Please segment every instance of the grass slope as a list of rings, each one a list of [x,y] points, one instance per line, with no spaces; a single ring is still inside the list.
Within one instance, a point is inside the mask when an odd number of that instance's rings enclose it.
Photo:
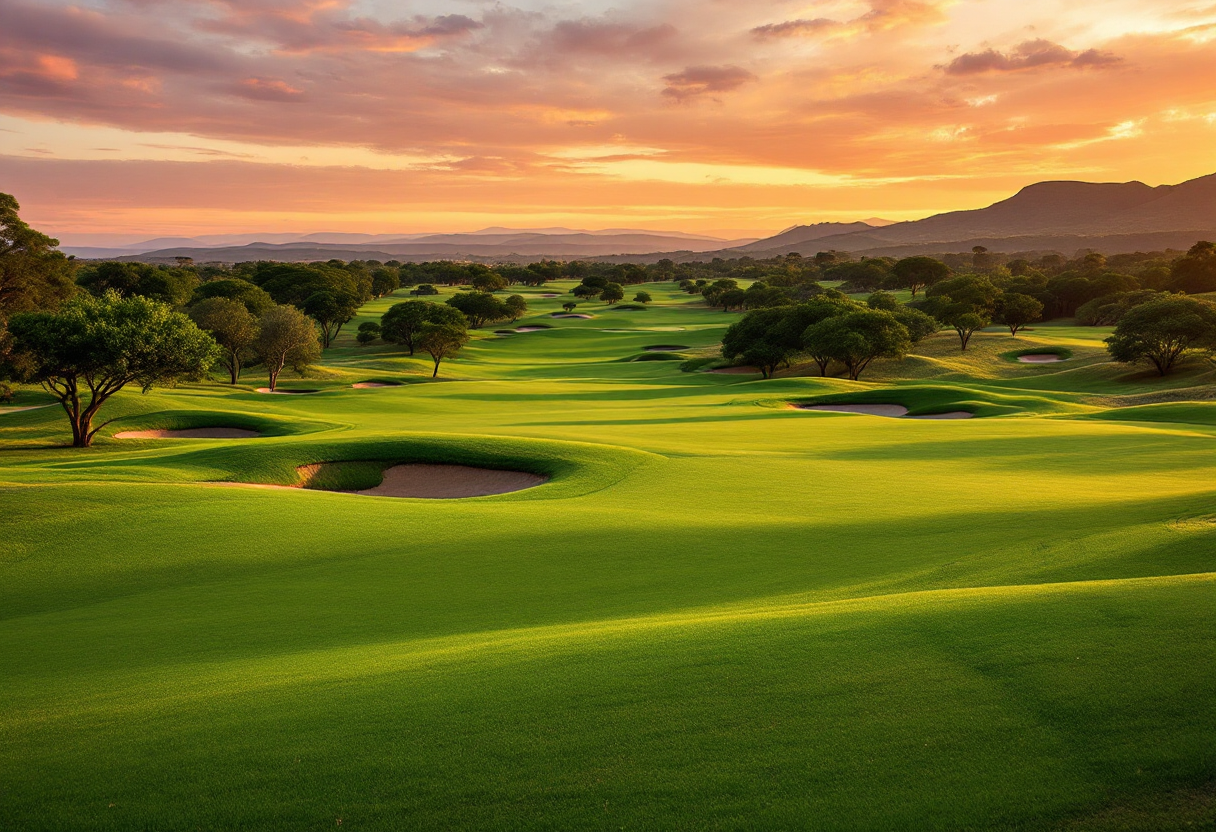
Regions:
[[[964,355],[951,334],[933,336],[899,367],[882,365],[863,383],[789,373],[773,379],[681,371],[682,361],[631,361],[652,345],[682,344],[681,355],[708,356],[734,315],[706,309],[666,284],[642,312],[579,304],[593,319],[551,319],[564,300],[525,290],[538,331],[497,336],[488,327],[431,383],[429,361],[388,346],[357,347],[350,325],[303,386],[322,392],[299,397],[257,395],[261,380],[119,394],[108,415],[118,417],[91,451],[63,448],[65,420],[54,408],[0,414],[0,667],[0,826],[6,829],[699,829],[1195,829],[1216,825],[1216,429],[1208,368],[1194,364],[1164,382],[1104,361],[1099,330],[1047,325],[1017,337],[982,332]],[[305,489],[265,490],[207,486],[214,481],[295,483],[297,465],[323,463],[337,488],[391,462],[450,462],[521,468],[552,477],[542,486],[515,494],[455,501],[394,500]],[[979,419],[929,422],[792,410],[788,401],[898,402],[918,412],[969,408]],[[253,440],[111,440],[120,429],[222,426],[260,430]],[[1071,360],[1041,367],[1008,361],[1011,351],[1065,348]],[[367,379],[406,382],[398,387],[351,389]],[[370,303],[362,318],[376,317],[399,297]]]

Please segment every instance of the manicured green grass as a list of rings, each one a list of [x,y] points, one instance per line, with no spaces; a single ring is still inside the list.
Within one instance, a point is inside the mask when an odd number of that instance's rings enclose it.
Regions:
[[[357,829],[1196,829],[1216,824],[1216,430],[1210,368],[1194,363],[1165,381],[1104,360],[1101,330],[1044,324],[1018,337],[982,332],[964,354],[951,332],[929,338],[904,363],[876,365],[861,383],[784,371],[775,379],[708,373],[694,360],[634,360],[655,344],[707,359],[734,315],[706,309],[667,283],[643,312],[579,303],[592,320],[549,318],[565,302],[528,289],[530,313],[514,327],[545,323],[552,329],[497,337],[489,326],[431,383],[429,361],[387,345],[357,346],[349,325],[312,378],[287,382],[322,392],[298,397],[257,395],[262,379],[120,394],[107,408],[116,419],[90,451],[63,448],[66,422],[56,408],[0,414],[0,667],[0,828],[20,830]],[[518,468],[550,477],[543,486],[497,497],[431,501],[201,485],[216,481],[294,484],[297,466],[325,462],[328,487],[361,487],[385,465],[416,460]],[[978,419],[935,423],[793,410],[789,401],[902,403],[915,413],[968,408]],[[216,426],[251,427],[263,437],[243,440],[111,440],[120,429]],[[1073,353],[1063,365],[1023,365],[1001,357],[1013,350],[1056,348]],[[370,379],[409,382],[393,388],[351,389]],[[366,308],[369,320],[405,295]]]

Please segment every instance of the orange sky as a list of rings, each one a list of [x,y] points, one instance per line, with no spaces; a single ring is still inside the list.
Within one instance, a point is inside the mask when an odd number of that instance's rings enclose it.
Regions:
[[[1216,0],[824,0],[817,2],[678,0],[603,2],[329,0],[0,0],[0,190],[16,194],[30,222],[73,243],[230,231],[362,231],[372,233],[469,230],[489,225],[656,228],[740,235],[767,233],[801,222],[881,216],[899,219],[988,204],[1033,181],[1058,178],[1171,183],[1216,171]]]

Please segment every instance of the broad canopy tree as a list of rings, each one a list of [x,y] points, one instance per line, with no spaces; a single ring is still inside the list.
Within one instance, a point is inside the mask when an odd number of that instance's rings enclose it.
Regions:
[[[947,265],[931,257],[923,256],[912,256],[900,260],[893,265],[887,283],[891,288],[905,288],[910,290],[914,299],[919,290],[929,288],[950,276],[951,271]]]
[[[412,300],[393,305],[381,318],[381,338],[387,342],[400,344],[406,346],[410,356],[414,355],[416,344],[415,337],[423,324],[447,324],[461,326],[466,325],[466,318],[462,312],[451,306],[418,300]]]
[[[439,367],[442,360],[455,355],[470,339],[463,322],[459,325],[450,323],[433,323],[427,322],[420,327],[416,337],[417,346],[432,357],[434,364],[432,378],[437,377]]]
[[[182,313],[173,312],[168,305],[140,296],[123,298],[114,291],[98,297],[83,294],[63,304],[57,312],[20,313],[10,321],[15,353],[25,379],[36,382],[57,397],[70,421],[74,447],[88,447],[107,422],[94,426],[94,418],[104,402],[127,385],[137,383],[145,393],[156,384],[172,384],[178,380],[204,377],[220,354],[216,342]]]
[[[1106,339],[1109,353],[1114,360],[1123,363],[1150,362],[1161,376],[1166,376],[1181,359],[1189,354],[1209,354],[1216,349],[1216,305],[1208,301],[1176,295],[1170,295],[1132,308],[1123,315],[1110,338]]]
[[[447,305],[463,313],[471,327],[478,328],[488,323],[507,319],[512,317],[512,310],[503,300],[487,292],[477,291],[459,293],[448,299]]]
[[[857,380],[863,371],[877,358],[902,358],[909,350],[912,342],[907,329],[889,311],[866,309],[839,315],[834,315],[808,327],[804,333],[803,339],[806,350],[812,354],[826,356],[843,364],[851,380]]]

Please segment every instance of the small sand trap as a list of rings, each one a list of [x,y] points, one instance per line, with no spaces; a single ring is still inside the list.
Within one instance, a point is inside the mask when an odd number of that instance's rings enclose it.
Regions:
[[[317,393],[321,391],[314,389],[282,389],[272,390],[266,386],[262,388],[257,388],[256,392],[264,394],[285,395],[299,395]]]
[[[245,429],[222,427],[173,430],[152,430],[124,431],[113,434],[115,439],[161,439],[184,438],[220,439],[235,439],[254,438],[260,436],[258,432]]]
[[[794,407],[798,409],[871,415],[889,417],[904,417],[908,412],[907,408],[899,405],[883,404],[845,404],[802,405],[795,404]]]
[[[594,315],[578,313],[551,313],[551,317],[569,319],[590,319],[594,317]]]
[[[1046,363],[1053,363],[1065,360],[1058,355],[1052,354],[1028,354],[1017,357],[1017,361],[1023,363],[1035,364]]]
[[[362,495],[410,498],[448,499],[494,495],[517,491],[541,485],[548,478],[524,472],[486,469],[459,465],[406,464],[391,467],[384,472],[383,482],[375,488],[356,492]]]
[[[671,352],[683,350],[690,348],[686,345],[653,345],[642,348],[646,351],[661,352]]]
[[[922,420],[952,420],[973,418],[974,414],[966,411],[955,411],[940,413],[908,416],[908,409],[900,405],[886,404],[835,404],[809,405],[793,404],[795,409],[869,415],[893,418],[902,418]]]
[[[366,389],[392,387],[401,386],[395,383],[382,382],[368,381],[351,384],[352,388],[357,389]]]
[[[749,374],[761,374],[760,370],[754,367],[745,366],[719,368],[707,371],[715,374]]]
[[[519,333],[524,333],[542,331],[549,329],[551,327],[544,326],[522,326],[513,331]]]
[[[545,298],[556,298],[561,296],[555,293],[544,293],[539,296]]]

